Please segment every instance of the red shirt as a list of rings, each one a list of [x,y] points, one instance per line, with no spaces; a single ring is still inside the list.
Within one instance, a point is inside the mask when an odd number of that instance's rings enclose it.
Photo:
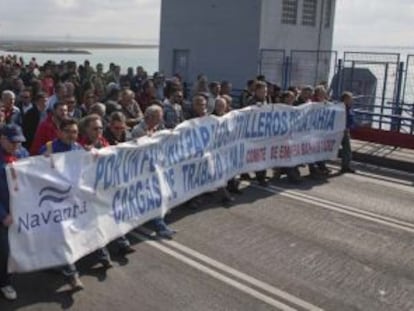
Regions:
[[[12,163],[16,161],[17,161],[18,158],[13,154],[8,154],[4,153],[3,156],[3,161],[6,163]]]
[[[53,121],[52,116],[53,115],[49,114],[46,120],[39,124],[39,127],[38,127],[32,144],[30,150],[30,154],[33,155],[38,155],[39,153],[40,148],[48,142],[53,140],[57,138],[57,132],[58,130],[56,125]]]

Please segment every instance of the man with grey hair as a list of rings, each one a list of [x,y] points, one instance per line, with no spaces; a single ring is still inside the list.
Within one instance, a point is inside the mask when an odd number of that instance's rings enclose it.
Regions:
[[[21,126],[22,121],[22,117],[20,109],[18,109],[15,105],[15,99],[16,97],[12,90],[4,90],[2,93],[1,100],[4,111],[5,117],[5,123],[8,124],[16,124],[20,126]]]
[[[191,109],[190,109],[185,117],[187,120],[206,116],[208,115],[207,106],[208,97],[202,94],[197,94],[192,98]]]
[[[144,119],[135,126],[132,130],[131,134],[132,138],[138,138],[147,135],[152,134],[152,133],[165,128],[163,122],[163,111],[161,107],[157,105],[151,105],[145,110]]]
[[[96,114],[100,116],[102,118],[104,118],[106,113],[106,108],[105,104],[99,102],[94,104],[89,108],[88,114]]]
[[[140,106],[135,99],[134,100],[135,95],[132,91],[128,89],[124,89],[121,93],[121,97],[119,101],[120,106],[122,107],[122,111],[127,119],[126,122],[129,127],[133,127],[137,125],[142,119],[143,114],[141,109]]]
[[[163,122],[163,111],[161,107],[157,105],[152,105],[147,107],[145,111],[144,118],[141,122],[134,127],[131,134],[134,139],[145,136],[146,135],[150,135],[155,132],[161,130],[165,128]],[[176,232],[176,231],[168,227],[163,218],[164,217],[156,217],[152,222],[155,227],[156,234],[163,238],[171,239]]]

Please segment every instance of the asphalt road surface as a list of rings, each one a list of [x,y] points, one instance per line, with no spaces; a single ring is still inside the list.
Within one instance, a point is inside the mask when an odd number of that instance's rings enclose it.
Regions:
[[[221,206],[217,197],[212,194],[203,196],[206,203],[195,209],[180,206],[167,216],[167,222],[178,231],[173,241],[155,239],[148,228],[140,228],[129,235],[136,252],[123,258],[116,255],[116,247],[111,247],[115,266],[106,272],[90,258],[84,258],[79,265],[86,290],[71,292],[59,273],[48,271],[15,276],[15,284],[20,299],[12,303],[0,298],[0,311],[15,310],[29,311],[70,310],[160,311],[211,310],[354,310],[393,311],[414,310],[414,176],[375,168],[364,167],[356,174],[334,175],[324,181],[305,179],[300,186],[290,186],[284,178],[271,181],[271,186],[266,189],[250,183],[243,184],[244,194],[236,196],[236,204],[228,209]]]

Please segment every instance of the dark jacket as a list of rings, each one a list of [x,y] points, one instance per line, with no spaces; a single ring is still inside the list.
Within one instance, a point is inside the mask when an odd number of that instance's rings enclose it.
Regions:
[[[10,199],[6,174],[6,165],[18,159],[28,157],[29,155],[28,151],[23,147],[19,148],[14,155],[7,154],[0,146],[0,226],[2,226],[2,222],[9,213],[9,201]]]
[[[350,108],[346,107],[346,128],[349,129],[353,129],[355,127],[355,123],[354,112],[352,108]]]
[[[69,145],[63,142],[59,139],[55,139],[55,140],[48,142],[40,148],[39,153],[40,154],[44,154],[45,152],[54,153],[58,153],[71,151],[82,150],[84,149],[80,144],[76,142],[73,144]]]
[[[267,104],[267,100],[265,99],[264,101],[260,99],[255,96],[251,97],[248,101],[247,106],[263,105]]]
[[[110,145],[117,145],[118,143],[122,143],[126,141],[126,135],[125,131],[124,131],[120,140],[119,140],[114,136],[109,127],[106,127],[106,128],[103,134],[104,138],[107,140]]]
[[[26,141],[27,142],[23,143],[23,146],[29,150],[30,150],[32,143],[34,139],[37,128],[40,122],[41,114],[42,113],[38,110],[37,106],[34,105],[31,109],[27,111],[27,113],[23,115],[23,120],[22,125],[23,133],[26,139]]]

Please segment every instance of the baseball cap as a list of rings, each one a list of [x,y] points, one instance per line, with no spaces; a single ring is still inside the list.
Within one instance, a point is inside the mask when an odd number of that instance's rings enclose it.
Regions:
[[[9,141],[14,142],[25,142],[26,140],[22,132],[22,131],[21,127],[15,124],[7,124],[2,127],[0,131],[1,135],[2,135],[6,136]]]

